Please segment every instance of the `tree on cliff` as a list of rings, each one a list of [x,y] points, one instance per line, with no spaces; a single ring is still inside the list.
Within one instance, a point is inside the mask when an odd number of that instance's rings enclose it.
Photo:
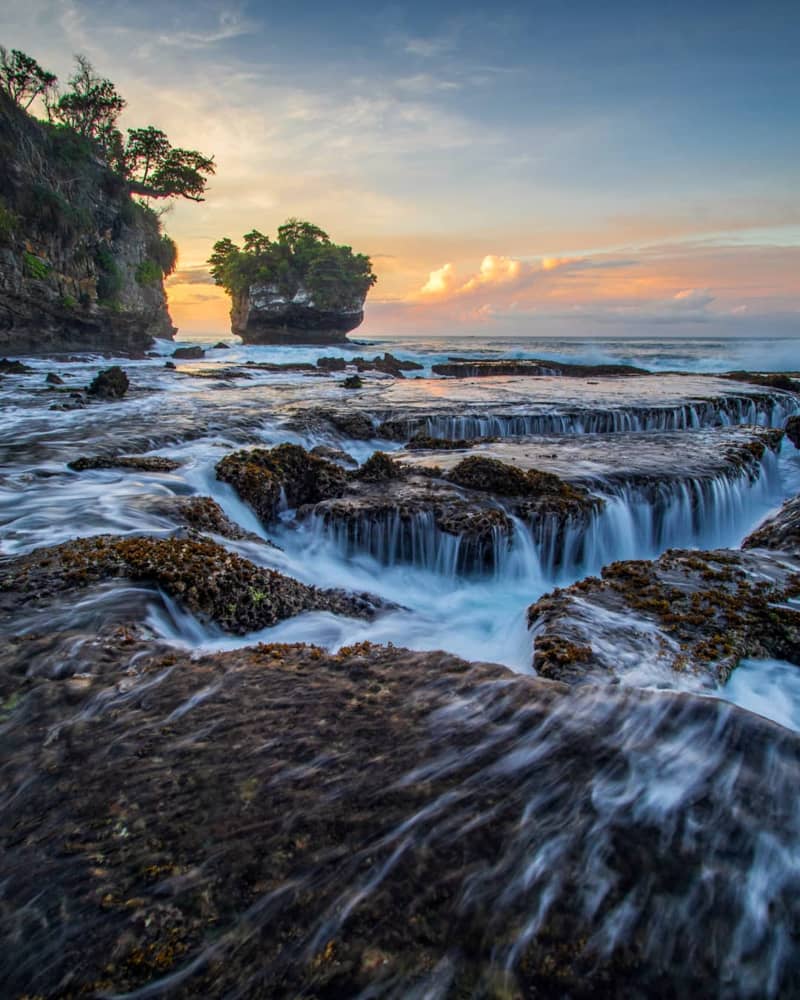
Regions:
[[[209,261],[212,278],[232,295],[240,294],[255,284],[273,285],[285,297],[291,299],[300,291],[308,292],[316,308],[327,309],[346,308],[363,301],[369,289],[377,281],[368,256],[354,253],[350,247],[332,243],[327,233],[312,223],[292,218],[278,228],[275,242],[257,230],[247,233],[241,248],[226,237],[215,244]]]
[[[26,111],[38,96],[47,96],[57,83],[57,76],[43,69],[36,60],[19,50],[13,49],[9,52],[5,47],[0,46],[0,88],[17,104]]]
[[[50,119],[68,127],[85,138],[93,140],[102,148],[113,167],[119,167],[122,151],[122,137],[116,123],[127,102],[117,93],[115,86],[110,80],[98,76],[89,60],[79,54],[76,58],[77,69],[69,80],[70,90],[60,94],[48,108]]]
[[[207,157],[197,151],[173,147],[163,131],[152,126],[144,128],[128,129],[128,139],[124,152],[124,162],[125,170],[134,191],[145,196],[159,198],[180,196],[195,201],[202,201],[208,176],[215,173],[214,157]]]

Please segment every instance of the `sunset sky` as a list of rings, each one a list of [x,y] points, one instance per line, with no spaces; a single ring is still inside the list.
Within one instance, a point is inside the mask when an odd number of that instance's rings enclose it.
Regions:
[[[27,51],[66,81],[74,52],[84,53],[127,99],[124,126],[155,124],[175,143],[215,154],[218,169],[203,204],[179,203],[165,215],[164,225],[180,246],[180,269],[169,285],[172,314],[184,334],[227,331],[228,302],[210,282],[204,263],[215,240],[256,228],[270,233],[289,216],[308,217],[338,241],[370,254],[380,281],[370,295],[362,334],[603,335],[789,335],[800,330],[800,3],[505,3],[276,3],[229,4],[106,0],[5,0],[0,6],[0,43]]]

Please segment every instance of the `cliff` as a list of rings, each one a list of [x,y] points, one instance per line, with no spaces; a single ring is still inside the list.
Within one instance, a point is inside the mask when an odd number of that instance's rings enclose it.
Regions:
[[[244,291],[232,294],[231,324],[232,332],[242,338],[245,343],[264,344],[284,344],[335,343],[346,342],[346,334],[359,326],[363,322],[365,295],[355,294],[347,304],[332,308],[319,308],[311,294],[302,284],[291,298],[281,292],[277,284],[253,284]]]
[[[154,337],[171,338],[174,333],[162,280],[174,264],[175,250],[171,241],[160,233],[159,219],[152,211],[132,199],[128,186],[99,156],[94,146],[71,130],[42,123],[20,110],[0,92],[0,283],[0,354],[95,350],[139,353],[150,346]]]

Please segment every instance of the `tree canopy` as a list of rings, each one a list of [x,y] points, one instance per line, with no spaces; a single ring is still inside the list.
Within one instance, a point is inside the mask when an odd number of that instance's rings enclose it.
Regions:
[[[377,279],[368,256],[353,253],[351,247],[333,244],[326,232],[309,222],[292,218],[277,229],[277,239],[273,240],[256,229],[244,235],[242,248],[226,237],[216,242],[208,262],[215,282],[233,295],[246,291],[253,284],[272,284],[290,300],[301,289],[308,291],[316,308],[333,309],[349,307],[356,301],[362,301]]]
[[[26,111],[37,96],[46,96],[54,87],[57,81],[57,77],[40,66],[36,60],[19,50],[13,49],[9,52],[5,47],[0,46],[0,88],[17,104]]]
[[[126,179],[134,193],[150,198],[182,197],[202,202],[209,175],[215,174],[214,159],[197,151],[172,146],[166,134],[152,125],[128,129],[125,139],[117,123],[127,103],[111,81],[99,75],[86,57],[76,56],[76,69],[68,81],[68,88],[60,93],[56,88],[56,76],[42,68],[33,58],[22,52],[0,47],[0,87],[13,101],[26,111],[38,95],[44,96],[50,123],[72,131],[94,144],[112,169]]]

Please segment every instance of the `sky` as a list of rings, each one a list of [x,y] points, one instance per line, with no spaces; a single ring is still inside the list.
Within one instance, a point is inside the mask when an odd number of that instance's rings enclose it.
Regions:
[[[369,297],[361,335],[606,336],[789,336],[800,331],[800,3],[788,2],[554,3],[352,2],[229,3],[99,0],[0,0],[0,44],[25,50],[66,81],[75,53],[85,54],[127,100],[122,126],[156,125],[176,144],[213,153],[218,167],[203,203],[176,203],[164,214],[164,227],[179,244],[179,270],[168,282],[171,312],[183,335],[228,331],[228,298],[212,284],[205,263],[215,240],[257,229],[270,234],[289,216],[310,219],[338,241],[370,255],[379,280]]]

